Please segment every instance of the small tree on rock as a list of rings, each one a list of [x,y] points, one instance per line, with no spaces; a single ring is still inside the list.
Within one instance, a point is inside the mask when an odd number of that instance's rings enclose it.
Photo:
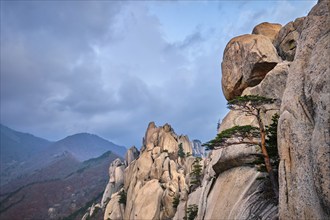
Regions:
[[[266,136],[267,132],[264,124],[262,120],[262,115],[266,110],[264,106],[268,104],[272,104],[277,100],[273,99],[255,95],[244,96],[236,97],[235,99],[228,101],[227,105],[229,109],[234,110],[242,111],[248,116],[254,116],[257,120],[258,124],[258,128],[249,125],[245,126],[236,126],[232,128],[225,130],[218,134],[216,138],[203,145],[211,149],[228,146],[234,144],[240,144],[244,143],[249,144],[258,145],[261,147],[262,155],[265,165],[267,171],[276,197],[278,197],[278,186],[272,167],[268,151],[266,147]],[[260,142],[253,141],[253,138],[259,136]],[[234,136],[237,140],[231,141]]]
[[[200,161],[203,160],[199,157],[196,157],[192,165],[192,170],[190,174],[190,179],[191,177],[190,184],[192,186],[199,186],[201,185],[202,171],[202,164],[201,166]]]
[[[266,126],[266,136],[267,136],[266,140],[266,144],[269,156],[270,157],[272,166],[276,168],[277,169],[279,165],[279,160],[280,160],[278,152],[277,137],[277,128],[278,124],[279,116],[280,115],[276,114],[272,116],[272,123],[268,126]]]
[[[186,211],[186,215],[184,216],[184,220],[193,220],[197,217],[198,211],[198,206],[195,204],[191,204],[193,205],[189,205]]]
[[[179,150],[178,148],[178,156],[181,158],[185,158],[186,154],[185,156],[185,152],[184,152],[182,143],[181,142],[178,146]]]
[[[126,205],[127,196],[127,192],[126,194],[125,190],[121,190],[119,193],[119,197],[120,196],[118,201],[120,205],[121,204]]]

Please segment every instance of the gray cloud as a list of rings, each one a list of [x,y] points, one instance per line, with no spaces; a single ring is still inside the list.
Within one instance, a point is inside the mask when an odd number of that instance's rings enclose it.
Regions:
[[[205,142],[216,135],[216,124],[219,118],[224,118],[226,111],[220,84],[220,63],[224,47],[231,37],[254,26],[253,22],[238,23],[229,17],[229,12],[224,13],[223,21],[216,26],[199,25],[181,41],[169,42],[165,38],[159,18],[150,13],[146,2],[92,1],[7,1],[1,3],[1,122],[13,128],[55,140],[77,132],[92,132],[120,144],[140,146],[142,137],[149,122],[154,121],[159,125],[169,122],[178,133],[188,134],[191,139],[198,138]],[[241,14],[241,19],[265,19],[265,14],[257,12]],[[221,6],[221,11],[225,11],[225,6]]]

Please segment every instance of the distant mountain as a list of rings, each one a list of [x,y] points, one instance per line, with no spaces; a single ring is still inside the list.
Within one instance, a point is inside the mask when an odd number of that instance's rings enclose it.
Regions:
[[[1,124],[1,147],[0,204],[0,219],[57,219],[67,217],[70,219],[77,219],[81,218],[80,210],[85,211],[86,207],[90,206],[90,203],[102,196],[104,188],[107,182],[108,176],[102,174],[108,172],[109,166],[112,161],[117,158],[123,158],[126,151],[125,147],[119,146],[96,135],[85,133],[81,133],[70,136],[56,142],[51,142],[33,135],[16,131]]]
[[[11,129],[5,126],[0,124],[0,152],[1,150],[0,159],[0,165],[2,170],[11,165],[15,163],[20,163],[37,154],[44,149],[49,146],[52,142],[42,138],[31,135],[31,134],[19,132]]]
[[[55,179],[60,179],[65,177],[76,170],[80,168],[82,163],[75,158],[69,152],[65,152],[57,157],[57,158],[50,162],[42,168],[35,170],[32,172],[28,172],[23,168],[16,171],[19,175],[15,178],[2,184],[0,189],[0,199],[2,198],[3,194],[7,194],[15,191],[24,186],[37,182],[47,181]],[[26,166],[31,166],[30,164]],[[19,172],[22,171],[24,172]]]
[[[96,158],[108,151],[110,151],[117,155],[117,157],[123,157],[126,151],[126,147],[119,146],[96,135],[85,133],[81,133],[69,136],[56,142],[51,142],[41,138],[29,134],[16,131],[1,124],[1,164],[0,185],[2,186],[16,179],[23,179],[27,176],[30,176],[42,169],[58,162],[62,160],[64,155],[70,156],[72,160],[76,160],[80,162],[94,158]]]
[[[9,219],[13,220],[17,219],[62,219],[66,217],[69,219],[81,219],[82,215],[88,206],[89,206],[95,201],[100,200],[109,177],[103,173],[108,173],[109,166],[112,161],[119,156],[109,151],[98,157],[90,159],[83,162],[78,161],[71,153],[66,152],[59,156],[57,161],[35,172],[31,175],[17,179],[2,187],[0,199],[0,219]]]
[[[127,149],[123,146],[119,146],[100,137],[96,135],[87,133],[81,133],[72,135],[65,138],[54,143],[44,150],[48,155],[52,155],[53,157],[66,151],[71,153],[74,157],[81,161],[84,161],[93,158],[97,157],[110,150],[111,151],[119,156],[123,157],[125,154]]]

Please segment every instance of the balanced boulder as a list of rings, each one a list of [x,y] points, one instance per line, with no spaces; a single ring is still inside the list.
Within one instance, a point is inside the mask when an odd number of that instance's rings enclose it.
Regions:
[[[276,50],[271,41],[268,37],[261,35],[248,34],[233,38],[227,45],[224,52],[222,66],[222,89],[226,99],[230,100],[237,96],[241,95],[241,94],[245,88],[254,86],[260,83],[267,73],[275,67],[277,63],[281,61],[281,59],[278,55]]]

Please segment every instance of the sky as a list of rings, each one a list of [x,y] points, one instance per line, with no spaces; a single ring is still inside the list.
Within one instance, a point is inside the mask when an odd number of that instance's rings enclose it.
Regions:
[[[254,26],[262,22],[280,23],[284,25],[298,17],[306,16],[317,1],[258,1],[1,1],[0,41],[1,45],[0,123],[11,128],[55,141],[76,133],[85,132],[96,134],[120,145],[141,147],[143,137],[149,122],[153,121],[160,126],[166,123],[171,124],[177,134],[189,135],[190,140],[198,139],[205,143],[216,135],[217,122],[227,114],[226,101],[221,90],[221,64],[224,48],[231,38],[239,35],[251,33]]]

